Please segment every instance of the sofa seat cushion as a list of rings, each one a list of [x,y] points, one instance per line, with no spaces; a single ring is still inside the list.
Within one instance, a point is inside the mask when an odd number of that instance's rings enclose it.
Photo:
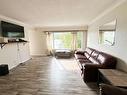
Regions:
[[[79,54],[75,54],[75,58],[78,59],[88,59],[83,55]]]
[[[87,60],[83,59],[79,59],[77,60],[81,63],[79,64],[91,63],[91,61],[86,59]]]

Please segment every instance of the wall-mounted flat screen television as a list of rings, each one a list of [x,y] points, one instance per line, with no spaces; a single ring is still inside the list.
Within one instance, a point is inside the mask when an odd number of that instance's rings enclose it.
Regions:
[[[3,37],[14,38],[24,38],[25,34],[24,36],[24,27],[22,26],[11,23],[3,21],[1,21],[2,37],[3,35]]]

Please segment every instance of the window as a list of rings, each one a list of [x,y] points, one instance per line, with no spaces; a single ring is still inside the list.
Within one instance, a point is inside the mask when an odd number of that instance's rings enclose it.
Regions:
[[[54,32],[53,35],[53,49],[69,49],[74,50],[78,48],[79,49],[80,49],[84,46],[82,45],[83,41],[83,32]]]
[[[114,43],[114,38],[115,32],[113,31],[102,31],[100,39],[101,42],[99,43],[104,43],[108,45],[113,45]]]
[[[54,41],[53,39],[54,43],[53,41],[54,45],[54,49],[71,49],[72,45],[71,47],[72,41],[72,36],[71,32],[55,32],[54,35]]]

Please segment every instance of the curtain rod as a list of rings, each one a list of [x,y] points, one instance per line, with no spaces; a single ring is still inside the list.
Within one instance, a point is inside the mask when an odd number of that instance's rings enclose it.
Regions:
[[[46,32],[73,32],[84,31],[88,31],[86,30],[59,30],[53,31],[55,30],[51,31],[43,31]]]
[[[116,31],[116,29],[102,29],[98,30],[103,32],[104,31]]]

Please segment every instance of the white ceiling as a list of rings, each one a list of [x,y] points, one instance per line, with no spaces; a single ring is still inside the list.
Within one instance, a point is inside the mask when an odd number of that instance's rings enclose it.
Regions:
[[[120,1],[121,0],[0,0],[0,14],[6,16],[20,21],[24,23],[29,24],[33,26],[43,26],[41,27],[48,26],[75,26],[86,25],[88,24],[108,8],[112,6],[116,3]]]

